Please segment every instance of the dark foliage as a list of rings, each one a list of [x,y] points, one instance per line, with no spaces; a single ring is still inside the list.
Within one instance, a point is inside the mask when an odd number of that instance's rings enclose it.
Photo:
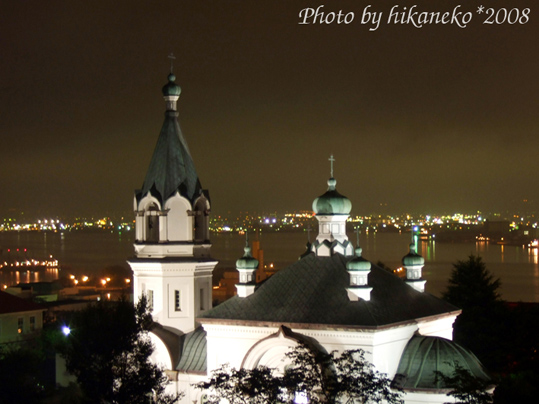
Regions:
[[[457,319],[454,325],[454,340],[458,343],[465,346],[475,353],[484,365],[489,369],[493,371],[499,370],[504,366],[506,353],[509,348],[510,341],[501,337],[510,331],[508,326],[509,322],[507,307],[501,299],[498,290],[500,286],[500,280],[493,277],[480,257],[472,255],[465,261],[458,261],[454,266],[447,289],[443,295],[444,299],[462,309],[462,313]]]
[[[458,261],[453,267],[447,290],[443,294],[443,298],[447,301],[464,310],[475,308],[489,308],[501,301],[498,291],[500,284],[500,280],[493,277],[482,260],[479,256],[470,255],[467,261]]]
[[[447,290],[444,294],[444,298],[462,309],[462,313],[457,319],[454,326],[454,340],[470,349],[495,376],[497,386],[494,395],[494,403],[501,404],[535,401],[539,393],[539,321],[539,305],[531,303],[507,303],[501,300],[498,291],[501,282],[494,278],[486,268],[480,257],[470,256],[467,261],[460,261],[455,264]]]
[[[493,396],[488,391],[493,389],[492,382],[483,380],[474,376],[466,369],[461,366],[457,363],[453,363],[454,371],[450,376],[436,370],[436,377],[440,379],[443,385],[452,390],[447,395],[455,398],[457,403],[468,404],[493,404]]]
[[[0,403],[21,404],[31,404],[41,402],[45,395],[45,387],[38,371],[43,367],[43,359],[39,352],[27,346],[8,347],[4,346],[0,350]]]
[[[135,306],[126,300],[115,302],[99,302],[74,315],[70,325],[72,331],[61,347],[62,356],[66,359],[66,366],[69,372],[75,375],[85,397],[92,403],[148,403],[148,395],[153,395],[157,403],[173,403],[178,401],[178,397],[172,397],[165,394],[164,390],[168,380],[163,371],[149,360],[153,347],[147,333],[153,322],[144,298]]]
[[[384,403],[393,404],[402,403],[401,393],[390,389],[390,379],[375,370],[372,364],[365,360],[363,350],[346,351],[339,355],[326,353],[310,349],[305,345],[299,345],[286,355],[288,363],[283,374],[277,374],[276,370],[263,367],[237,370],[225,365],[213,372],[211,380],[197,385],[199,389],[210,390],[209,403],[219,403],[219,399],[227,399],[232,404],[287,403],[293,403],[297,394],[306,396],[310,403]]]
[[[207,402],[213,404],[218,404],[223,399],[227,400],[230,404],[260,404],[281,402],[281,389],[273,369],[261,366],[251,370],[242,368],[238,370],[227,365],[223,365],[222,367],[212,372],[212,376],[208,382],[199,383],[197,387],[201,389],[210,391]]]

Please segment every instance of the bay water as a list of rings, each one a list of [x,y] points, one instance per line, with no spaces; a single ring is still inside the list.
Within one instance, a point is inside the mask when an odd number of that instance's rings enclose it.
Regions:
[[[118,266],[128,268],[127,259],[133,256],[134,232],[123,232],[100,230],[80,230],[60,232],[0,232],[0,248],[2,252],[2,260],[15,258],[18,254],[29,258],[42,259],[52,256],[59,261],[60,273],[48,272],[13,271],[4,269],[0,274],[0,284],[22,282],[50,280],[57,276],[67,276],[73,274],[78,277],[85,275],[90,276],[105,272],[107,268]],[[539,302],[539,262],[538,249],[529,249],[524,247],[482,243],[452,243],[418,240],[418,252],[426,259],[422,277],[427,280],[426,291],[438,296],[444,291],[454,263],[460,260],[466,260],[470,254],[480,255],[491,273],[501,280],[501,297],[509,301]],[[391,268],[399,268],[403,256],[409,252],[410,233],[361,233],[359,243],[363,250],[363,257],[374,263],[381,262]],[[260,241],[260,247],[264,252],[264,263],[281,269],[296,261],[305,250],[307,239],[305,233],[290,233],[270,232],[251,237]],[[212,256],[219,261],[220,268],[234,268],[235,261],[243,255],[245,236],[234,233],[212,234]],[[349,235],[350,240],[356,240],[356,235]]]

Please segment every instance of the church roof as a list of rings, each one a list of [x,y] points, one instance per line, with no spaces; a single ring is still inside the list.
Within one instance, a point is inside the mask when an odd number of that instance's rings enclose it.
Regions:
[[[460,311],[456,307],[427,293],[418,292],[396,276],[373,264],[368,279],[369,286],[373,288],[370,301],[350,301],[346,290],[350,285],[346,264],[350,259],[338,254],[328,257],[318,257],[313,254],[309,254],[290,266],[280,271],[258,286],[253,294],[244,298],[234,297],[205,313],[199,319],[202,323],[259,322],[294,324],[297,329],[301,324],[335,326],[347,326],[353,328],[372,328],[388,326],[393,324],[413,321],[417,319],[454,313]]]
[[[165,201],[177,191],[183,196],[192,202],[199,196],[201,189],[200,182],[187,144],[184,138],[178,122],[178,112],[174,110],[167,110],[165,113],[165,119],[141,190],[136,191],[137,199],[143,198],[149,191],[154,196],[162,203]],[[171,79],[172,74],[169,78],[169,85],[175,85]]]

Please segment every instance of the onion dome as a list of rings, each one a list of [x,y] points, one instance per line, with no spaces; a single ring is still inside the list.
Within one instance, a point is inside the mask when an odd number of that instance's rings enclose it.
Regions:
[[[181,90],[180,86],[175,83],[176,77],[173,73],[170,73],[168,77],[168,82],[162,89],[163,96],[167,97],[168,96],[179,96],[181,92]]]
[[[393,384],[397,387],[408,389],[443,389],[448,388],[436,374],[436,370],[450,377],[453,373],[455,364],[470,372],[472,376],[485,381],[489,381],[490,379],[482,365],[478,359],[473,353],[452,341],[439,337],[416,335],[410,339],[403,352]]]
[[[424,264],[424,258],[420,255],[415,252],[415,244],[411,242],[410,247],[410,251],[407,255],[403,257],[402,262],[404,267],[421,266],[425,265]]]
[[[361,256],[362,252],[362,248],[358,246],[355,250],[355,252],[356,256],[351,260],[347,262],[346,267],[348,271],[370,271],[371,269],[371,263],[367,260]]]
[[[312,208],[316,215],[347,215],[351,212],[352,205],[350,200],[336,191],[336,181],[333,177],[328,180],[328,191],[313,201]]]
[[[257,259],[253,258],[251,253],[251,249],[248,245],[248,242],[246,242],[246,246],[244,248],[244,256],[236,261],[236,268],[239,269],[252,270],[256,270],[258,267],[259,263]]]

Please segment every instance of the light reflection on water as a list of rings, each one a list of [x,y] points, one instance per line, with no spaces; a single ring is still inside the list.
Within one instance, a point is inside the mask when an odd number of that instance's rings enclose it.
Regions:
[[[37,274],[22,272],[2,272],[0,282],[26,282],[30,279],[48,280],[52,277],[70,275],[90,275],[110,266],[120,266],[128,268],[126,260],[133,255],[133,232],[120,234],[116,232],[98,231],[75,231],[66,233],[40,232],[0,232],[0,249],[15,248],[27,248],[32,259],[47,257],[51,254],[59,261],[61,269],[59,274],[41,272]],[[480,255],[495,277],[500,277],[502,282],[501,291],[504,299],[512,301],[532,301],[539,302],[539,258],[537,249],[530,249],[514,246],[482,243],[442,243],[431,241],[419,240],[417,252],[425,258],[423,277],[427,280],[426,291],[439,296],[445,288],[452,269],[452,264],[459,260],[466,260],[470,254]],[[364,257],[374,263],[380,261],[393,269],[401,266],[402,257],[409,252],[410,234],[388,233],[368,233],[362,232],[359,237]],[[272,262],[279,269],[296,261],[305,250],[307,239],[306,233],[264,233],[259,236],[250,235],[250,240],[259,237],[266,264]],[[234,267],[235,261],[243,255],[245,237],[237,234],[212,234],[212,256],[220,262],[218,266],[228,268]],[[349,239],[355,243],[356,234],[349,234]],[[312,233],[311,242],[316,237]]]

